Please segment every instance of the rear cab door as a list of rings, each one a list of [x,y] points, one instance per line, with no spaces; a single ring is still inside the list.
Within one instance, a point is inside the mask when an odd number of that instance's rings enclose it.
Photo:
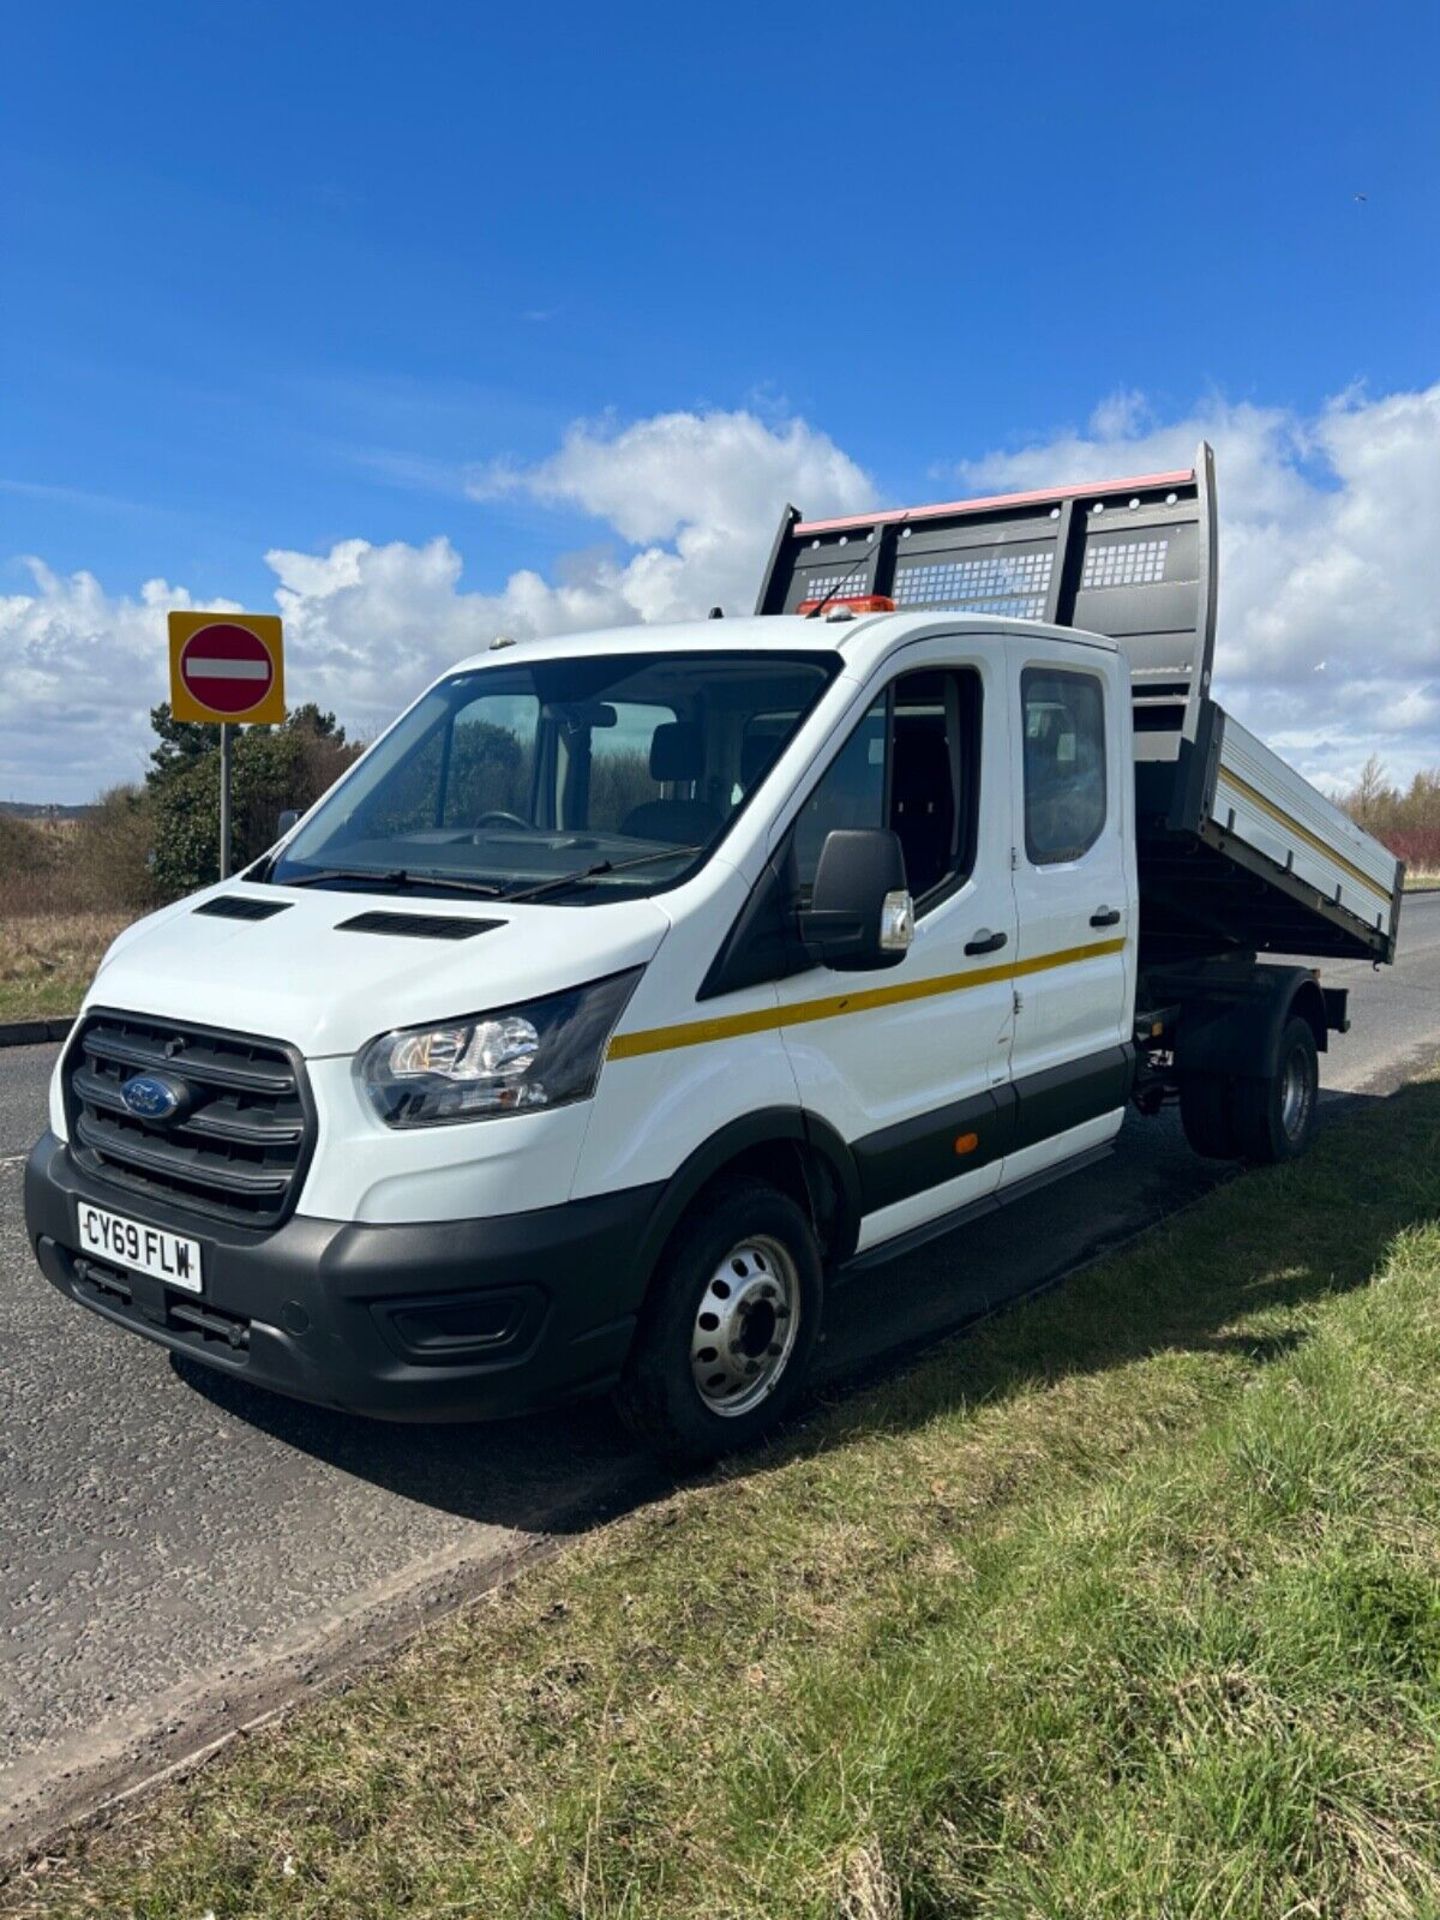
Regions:
[[[1010,780],[1015,831],[1012,858],[1018,929],[1012,1059],[1016,1128],[1001,1180],[1006,1186],[1103,1144],[1119,1130],[1130,1085],[1138,905],[1133,844],[1133,768],[1129,733],[1130,679],[1114,649],[1058,637],[1013,635],[1008,638],[1011,745]]]

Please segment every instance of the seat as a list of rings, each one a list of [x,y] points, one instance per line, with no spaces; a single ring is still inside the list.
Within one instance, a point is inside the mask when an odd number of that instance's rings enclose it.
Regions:
[[[894,769],[892,779],[891,825],[903,844],[909,892],[918,899],[938,884],[949,872],[955,832],[955,811],[949,750],[944,731],[927,721],[907,724],[903,719],[896,725]]]
[[[663,798],[649,801],[631,810],[621,822],[621,832],[629,836],[681,845],[705,844],[721,825],[721,816],[714,804],[699,798]],[[697,724],[678,721],[659,725],[652,735],[649,758],[649,773],[656,782],[690,784],[703,778],[703,737]]]

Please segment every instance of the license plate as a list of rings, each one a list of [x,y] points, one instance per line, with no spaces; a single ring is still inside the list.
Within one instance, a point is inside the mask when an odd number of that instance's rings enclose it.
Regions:
[[[80,1203],[78,1207],[78,1229],[81,1248],[121,1267],[134,1270],[172,1286],[199,1294],[202,1290],[201,1250],[199,1242]]]

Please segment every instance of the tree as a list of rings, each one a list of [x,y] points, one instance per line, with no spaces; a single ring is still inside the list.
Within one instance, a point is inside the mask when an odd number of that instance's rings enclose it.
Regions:
[[[218,752],[218,734],[214,727],[203,724],[177,721],[168,702],[163,702],[149,712],[151,724],[159,743],[152,751],[145,784],[153,790],[160,782],[200,762],[211,752]]]
[[[312,701],[299,707],[288,715],[280,730],[284,732],[297,732],[321,739],[331,740],[342,747],[346,743],[345,731],[333,712],[324,712]]]
[[[149,712],[152,727],[158,738],[158,745],[152,750],[145,784],[153,790],[169,778],[204,761],[211,753],[218,756],[219,740],[218,729],[214,724],[177,721],[168,702],[163,702]],[[302,735],[306,740],[327,741],[342,749],[346,744],[345,731],[333,712],[324,712],[313,701],[296,708],[277,729],[269,726],[236,729],[247,737],[275,732]]]
[[[335,716],[308,704],[297,709],[278,727],[237,728],[232,744],[232,856],[237,869],[253,861],[273,843],[280,811],[311,806],[361,750],[349,742]],[[145,780],[154,811],[156,888],[164,898],[174,898],[215,882],[219,873],[220,758],[218,728],[176,722],[165,704],[151,712],[159,741]]]
[[[1377,755],[1372,753],[1362,769],[1355,786],[1345,798],[1344,805],[1357,823],[1371,830],[1377,825],[1381,814],[1387,811],[1398,796],[1386,780],[1383,766]]]
[[[1403,794],[1386,779],[1381,763],[1373,754],[1361,771],[1354,787],[1341,797],[1341,804],[1354,820],[1405,861],[1411,874],[1428,876],[1440,873],[1440,768],[1418,771]]]

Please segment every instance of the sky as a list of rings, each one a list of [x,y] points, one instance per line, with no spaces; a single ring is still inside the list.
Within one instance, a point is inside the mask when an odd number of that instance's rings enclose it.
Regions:
[[[1187,465],[1202,433],[1216,443],[1222,525],[1217,694],[1315,779],[1344,785],[1374,751],[1397,779],[1440,762],[1440,16],[1434,4],[997,5],[654,7],[246,0],[244,8],[58,3],[0,10],[0,648],[0,799],[76,802],[144,770],[150,705],[165,695],[164,612],[174,605],[281,611],[287,622],[287,691],[372,734],[437,671],[491,639],[749,608],[780,509],[790,499],[812,515]]]

